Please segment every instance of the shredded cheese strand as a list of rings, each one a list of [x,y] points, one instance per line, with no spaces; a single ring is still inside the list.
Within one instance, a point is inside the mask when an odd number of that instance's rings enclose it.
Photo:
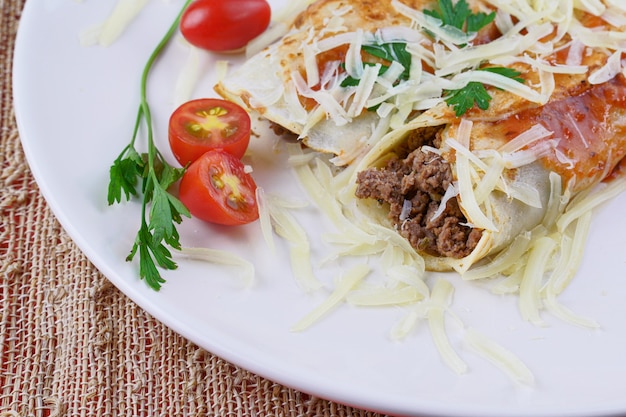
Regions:
[[[540,316],[540,311],[542,306],[541,299],[541,290],[542,282],[548,261],[556,247],[556,243],[551,237],[541,237],[534,242],[529,254],[528,263],[524,271],[523,277],[520,286],[519,303],[521,315],[525,320],[537,325],[543,325],[543,321]]]
[[[253,283],[255,275],[255,269],[252,263],[228,251],[215,249],[196,247],[183,247],[177,252],[181,255],[189,259],[201,260],[212,264],[219,265],[235,266],[241,268],[241,275],[247,287]]]
[[[310,253],[310,244],[306,232],[291,214],[281,207],[275,206],[271,206],[269,212],[275,232],[291,243],[290,248],[290,260],[293,273],[296,280],[302,288],[308,291],[316,290],[322,287],[322,283],[315,276],[312,267]]]
[[[350,304],[364,306],[398,306],[419,301],[423,299],[423,295],[415,287],[407,286],[396,288],[390,288],[378,287],[370,289],[363,289],[354,291],[346,297],[346,301]]]
[[[464,339],[467,344],[476,352],[494,364],[508,375],[515,381],[528,386],[533,386],[535,382],[534,376],[531,370],[515,355],[511,351],[496,343],[471,327],[466,331]]]
[[[557,221],[557,227],[559,232],[563,232],[571,222],[582,215],[583,213],[591,210],[607,201],[612,199],[626,190],[626,177],[624,176],[611,180],[608,184],[604,183],[599,185],[597,189],[586,198],[577,201],[569,206],[566,211]]]
[[[428,322],[432,338],[443,360],[451,369],[460,374],[467,372],[468,366],[459,356],[453,348],[447,335],[445,324],[445,312],[449,305],[454,289],[452,285],[447,281],[443,279],[438,279],[433,288],[428,311]]]
[[[346,297],[349,292],[370,273],[370,268],[366,265],[362,264],[353,267],[342,275],[339,280],[332,293],[320,304],[291,327],[291,332],[299,332],[305,330],[328,314],[331,310],[337,307]]]

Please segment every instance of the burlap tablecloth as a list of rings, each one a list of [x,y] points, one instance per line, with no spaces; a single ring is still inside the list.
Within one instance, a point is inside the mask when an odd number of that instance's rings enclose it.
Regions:
[[[0,0],[0,92],[1,98],[0,161],[0,417],[19,416],[244,416],[376,416],[376,414],[318,399],[272,382],[239,368],[198,347],[164,326],[137,306],[101,275],[65,233],[46,204],[28,167],[21,146],[13,112],[11,71],[13,50],[18,23],[25,0]]]

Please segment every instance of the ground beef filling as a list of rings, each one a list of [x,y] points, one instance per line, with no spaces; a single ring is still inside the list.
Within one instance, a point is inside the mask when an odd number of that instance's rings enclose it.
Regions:
[[[399,231],[418,251],[432,255],[459,258],[469,255],[476,245],[482,234],[480,230],[465,226],[467,220],[459,208],[456,198],[449,199],[443,212],[433,220],[434,215],[441,204],[442,198],[453,178],[449,164],[438,155],[421,149],[423,145],[433,145],[437,143],[437,131],[421,131],[409,136],[408,147],[414,150],[408,152],[405,157],[393,157],[382,169],[370,168],[358,174],[356,197],[361,198],[371,198],[383,203],[388,203],[390,208],[389,218],[394,222]]]

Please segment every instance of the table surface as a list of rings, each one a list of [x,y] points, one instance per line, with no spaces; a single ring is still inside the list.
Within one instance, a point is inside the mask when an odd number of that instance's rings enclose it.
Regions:
[[[0,0],[0,101],[1,105],[0,156],[0,416],[180,416],[184,415],[253,416],[378,416],[378,414],[319,399],[267,380],[231,364],[200,348],[169,329],[141,309],[111,284],[89,261],[64,231],[46,204],[30,171],[21,146],[13,109],[12,78],[13,51],[18,24],[25,0]]]

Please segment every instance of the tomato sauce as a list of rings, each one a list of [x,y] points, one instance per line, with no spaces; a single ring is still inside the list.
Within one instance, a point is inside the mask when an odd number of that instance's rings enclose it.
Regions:
[[[608,182],[612,181],[612,180],[620,178],[624,178],[625,175],[626,177],[626,157],[622,159],[618,162],[618,163],[614,168],[610,175],[606,177],[603,181]]]
[[[347,53],[349,46],[347,45],[343,45],[321,53],[316,56],[316,61],[319,74],[323,74],[328,64],[332,62],[345,62]],[[300,96],[300,101],[306,110],[309,111],[313,110],[317,106],[317,102],[314,99]],[[303,67],[300,71],[302,76],[306,79],[305,69]],[[322,87],[319,84],[313,87],[313,90],[318,90]]]
[[[542,107],[528,109],[497,123],[509,141],[535,124],[541,124],[554,134],[550,139],[560,139],[555,152],[545,160],[546,167],[558,173],[567,181],[575,181],[569,185],[575,190],[586,187],[607,177],[626,155],[626,79],[621,75],[606,83],[588,87],[580,94],[551,102]]]

